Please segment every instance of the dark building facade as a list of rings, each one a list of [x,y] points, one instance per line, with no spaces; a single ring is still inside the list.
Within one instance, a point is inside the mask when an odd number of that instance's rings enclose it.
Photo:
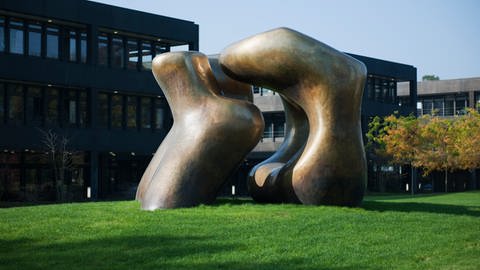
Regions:
[[[151,62],[154,56],[180,46],[185,50],[198,50],[198,26],[192,22],[80,0],[27,0],[21,1],[5,0],[0,2],[0,199],[8,201],[49,201],[58,199],[69,200],[131,198],[144,169],[172,124],[172,119],[168,105],[151,73]]]

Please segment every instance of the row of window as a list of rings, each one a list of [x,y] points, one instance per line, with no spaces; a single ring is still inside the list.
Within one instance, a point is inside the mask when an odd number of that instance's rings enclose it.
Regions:
[[[83,128],[88,126],[90,106],[86,90],[22,84],[14,83],[0,83],[0,124],[37,126],[58,127],[56,126]],[[99,92],[98,97],[98,106],[97,111],[99,127],[117,129],[147,129],[159,131],[172,123],[168,113],[170,108],[164,98],[157,97],[117,94],[117,92]]]
[[[286,126],[284,113],[280,113],[263,113],[265,125],[264,129],[263,136],[264,139],[268,139],[283,138],[285,135],[285,126]]]
[[[159,131],[171,124],[172,120],[168,116],[169,108],[165,99],[158,97],[136,96],[103,92],[98,94],[98,106],[99,126],[104,128],[119,129],[152,129],[156,131]]]
[[[12,83],[0,83],[0,124],[6,123],[12,125],[54,126],[73,127],[86,127],[88,119],[87,93],[83,90],[52,87],[45,87]]]
[[[466,94],[464,95],[454,95],[441,97],[437,97],[419,98],[417,104],[417,115],[423,115],[427,114],[441,116],[447,116],[460,115],[465,113],[465,110],[468,106],[468,98]]]
[[[98,35],[98,65],[104,66],[108,66],[116,68],[139,69],[151,69],[152,61],[155,55],[163,53],[170,50],[169,46],[152,40],[144,40],[126,36],[122,36],[115,32],[111,34],[103,32]]]
[[[24,20],[19,18],[0,16],[0,52],[8,52],[14,54],[18,54],[55,59],[63,59],[74,62],[86,63],[87,59],[87,35],[86,30],[57,25],[50,22],[44,22],[29,20]]]
[[[382,78],[370,75],[369,75],[367,79],[366,86],[367,98],[374,101],[391,104],[397,104],[397,84],[395,80],[391,78]]]

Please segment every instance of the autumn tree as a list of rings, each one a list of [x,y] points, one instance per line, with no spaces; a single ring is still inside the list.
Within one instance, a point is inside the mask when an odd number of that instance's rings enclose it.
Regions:
[[[468,109],[467,114],[448,118],[427,115],[420,118],[412,116],[399,116],[395,114],[383,118],[375,117],[369,125],[368,140],[367,147],[374,148],[377,154],[389,157],[394,164],[409,164],[415,167],[423,169],[424,175],[427,175],[433,171],[443,171],[445,175],[445,191],[448,191],[448,172],[460,169],[467,169],[471,170],[480,167],[480,114],[472,109]]]

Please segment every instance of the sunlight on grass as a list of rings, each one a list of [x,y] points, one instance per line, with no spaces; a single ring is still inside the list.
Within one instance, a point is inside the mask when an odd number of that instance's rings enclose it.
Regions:
[[[368,196],[361,208],[291,205],[260,205],[248,200],[220,200],[214,205],[183,209],[157,211],[153,212],[141,211],[138,202],[106,202],[35,206],[0,209],[0,269],[477,269],[480,265],[480,191],[424,196]]]

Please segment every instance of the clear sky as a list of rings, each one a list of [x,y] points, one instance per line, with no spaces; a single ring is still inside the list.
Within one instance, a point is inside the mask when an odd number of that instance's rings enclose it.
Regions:
[[[412,65],[418,68],[418,79],[427,74],[433,74],[445,79],[480,77],[480,0],[297,0],[204,0],[200,1],[190,0],[95,0],[103,3],[191,21],[199,25],[200,33],[200,51],[207,54],[217,53],[229,44],[245,37],[281,26],[292,28],[342,51]]]

